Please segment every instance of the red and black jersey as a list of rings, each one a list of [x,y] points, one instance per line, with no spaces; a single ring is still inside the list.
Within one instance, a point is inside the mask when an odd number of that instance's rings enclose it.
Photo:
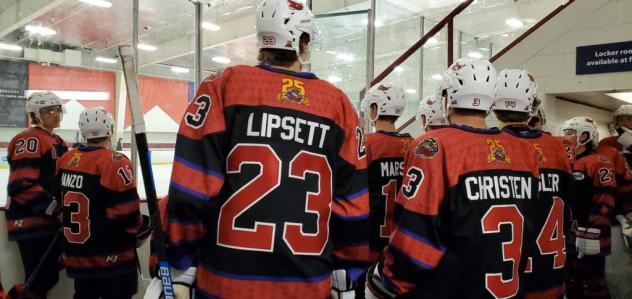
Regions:
[[[72,150],[62,156],[57,165],[57,178],[63,205],[63,230],[66,241],[63,257],[68,276],[72,278],[88,278],[111,277],[136,271],[136,254],[135,250],[136,240],[147,237],[150,233],[148,219],[141,216],[139,209],[140,201],[134,181],[134,173],[131,162],[125,155],[102,147],[81,147]]]
[[[565,269],[567,236],[570,232],[571,224],[570,193],[573,181],[571,167],[565,147],[559,138],[523,127],[510,126],[504,128],[503,131],[527,141],[537,153],[540,177],[538,207],[529,217],[538,233],[537,238],[531,243],[532,249],[528,261],[525,276],[525,298],[534,299],[548,299],[563,298],[565,291]]]
[[[573,214],[573,220],[578,226],[590,228],[597,228],[601,230],[600,240],[601,246],[601,255],[609,255],[611,251],[611,221],[613,217],[614,207],[614,196],[617,185],[616,177],[614,166],[607,158],[592,151],[588,150],[580,154],[576,155],[576,159],[572,163],[573,176],[575,181],[570,203]]]
[[[378,261],[382,259],[382,253],[388,242],[389,236],[394,228],[393,211],[396,196],[401,186],[403,174],[404,155],[409,145],[413,139],[409,134],[401,134],[392,132],[379,131],[366,135],[366,147],[369,181],[370,213],[371,232],[370,245],[373,261]]]
[[[410,146],[406,154],[403,184],[396,200],[396,209],[400,209],[395,229],[385,252],[385,260],[381,268],[383,283],[392,293],[417,298],[502,298],[521,297],[524,293],[524,272],[532,242],[537,234],[531,211],[538,206],[538,165],[536,153],[528,142],[502,132],[498,129],[475,129],[470,127],[453,125],[447,128],[432,131],[416,139]]]
[[[612,214],[626,214],[632,212],[632,170],[626,157],[627,153],[621,151],[621,145],[616,142],[616,136],[606,138],[599,143],[596,153],[601,155],[613,163],[616,177],[617,186],[615,194],[615,210]]]
[[[32,127],[15,136],[10,142],[8,149],[8,162],[10,166],[10,174],[7,189],[9,198],[6,211],[8,235],[10,240],[17,240],[53,234],[59,229],[60,221],[55,217],[45,215],[45,211],[55,199],[53,195],[55,186],[55,164],[57,159],[69,149],[61,137],[55,134],[51,134],[39,127]]]
[[[369,212],[365,151],[355,109],[341,90],[309,73],[296,73],[261,65],[256,67],[238,66],[227,68],[221,76],[202,83],[182,120],[177,139],[167,207],[169,245],[167,249],[170,264],[181,270],[197,264],[197,298],[227,297],[236,298],[255,296],[262,298],[322,298],[330,296],[330,273],[336,268],[368,266]]]

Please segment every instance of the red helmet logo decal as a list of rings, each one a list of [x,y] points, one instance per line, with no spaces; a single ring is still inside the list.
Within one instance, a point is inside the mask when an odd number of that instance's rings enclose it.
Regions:
[[[385,85],[379,85],[377,89],[380,91],[386,91],[390,89],[390,87]]]
[[[291,9],[298,10],[303,10],[303,5],[300,3],[290,0],[288,0],[288,4]]]
[[[461,63],[458,63],[454,64],[451,68],[452,70],[457,71],[464,67],[466,65],[459,64]]]

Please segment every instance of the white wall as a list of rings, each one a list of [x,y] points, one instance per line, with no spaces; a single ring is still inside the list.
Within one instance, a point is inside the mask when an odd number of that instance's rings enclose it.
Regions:
[[[609,136],[607,126],[612,120],[612,114],[606,111],[572,103],[556,99],[548,94],[557,93],[625,90],[632,89],[632,72],[628,72],[588,75],[575,75],[576,47],[580,46],[632,40],[632,0],[577,0],[505,55],[494,63],[498,70],[505,68],[526,68],[534,75],[539,85],[539,93],[545,96],[544,102],[549,123],[547,129],[557,135],[561,122],[575,116],[588,116],[597,120],[601,138]]]

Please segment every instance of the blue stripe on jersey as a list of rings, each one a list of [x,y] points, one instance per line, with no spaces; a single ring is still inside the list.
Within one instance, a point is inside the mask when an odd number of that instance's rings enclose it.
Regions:
[[[418,241],[436,249],[440,251],[445,252],[446,248],[442,246],[438,246],[425,238],[421,236],[416,234],[409,230],[401,226],[398,226],[397,230],[414,239]]]
[[[431,270],[429,269],[434,269],[434,267],[412,257],[404,253],[399,249],[395,246],[389,243],[388,247],[391,252],[396,254],[408,260],[414,264],[421,268]]]
[[[170,186],[181,191],[204,201],[208,201],[212,198],[211,197],[204,194],[188,188],[177,183],[173,182],[171,182]]]
[[[277,277],[273,276],[253,275],[243,275],[231,273],[228,273],[209,268],[210,267],[205,266],[204,268],[209,271],[217,275],[239,280],[263,281],[280,282],[288,282],[309,283],[320,282],[327,279],[330,279],[331,275],[331,272],[328,272],[320,276],[312,277],[304,278],[306,277]]]
[[[200,299],[221,299],[221,297],[207,293],[199,288],[195,288],[195,297],[193,298]]]
[[[171,267],[172,267],[181,271],[185,271],[189,268],[193,266],[193,261],[190,257],[186,256],[176,259],[170,260],[169,262]]]
[[[369,213],[364,214],[355,216],[346,216],[338,214],[332,211],[332,215],[337,218],[343,221],[350,221],[365,220],[369,218]]]
[[[344,197],[336,197],[337,200],[345,199],[348,201],[352,201],[356,199],[369,192],[369,190],[368,188],[364,188],[359,191],[352,194],[350,194]]]
[[[174,161],[185,165],[193,169],[218,178],[224,180],[224,175],[218,172],[211,170],[199,165],[192,162],[188,161],[183,158],[179,157],[175,156],[177,157],[174,157]]]

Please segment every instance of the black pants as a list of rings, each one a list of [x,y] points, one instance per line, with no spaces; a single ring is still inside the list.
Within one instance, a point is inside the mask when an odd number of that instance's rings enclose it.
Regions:
[[[54,246],[44,261],[38,273],[35,274],[35,279],[29,291],[42,298],[46,298],[47,293],[56,285],[59,279],[59,271],[64,267],[60,261],[60,257],[63,247],[63,237],[58,237]],[[25,274],[25,281],[27,281],[35,269],[38,263],[45,253],[56,236],[54,235],[47,236],[20,240],[17,241],[20,252]]]
[[[125,274],[114,277],[108,278],[74,279],[74,285],[75,291],[73,299],[131,299],[137,291],[138,285],[138,280],[137,273],[135,270],[133,273]]]
[[[580,259],[573,255],[569,255],[567,262],[567,271],[568,275],[566,289],[566,294],[568,299],[582,299],[586,298],[597,299],[611,299],[607,283],[605,277],[605,256],[595,255],[597,256],[584,256]]]

